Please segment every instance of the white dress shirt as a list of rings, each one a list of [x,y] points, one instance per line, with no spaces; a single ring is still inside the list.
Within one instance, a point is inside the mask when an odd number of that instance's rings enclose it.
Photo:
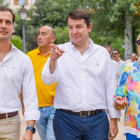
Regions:
[[[54,102],[54,107],[57,109],[64,109],[74,111],[74,112],[85,111],[100,109],[108,109],[111,118],[116,118],[120,116],[122,116],[121,115],[120,111],[115,110],[113,106],[113,100],[116,88],[115,79],[113,75],[110,73],[112,73],[111,66],[111,60],[109,54],[106,49],[93,43],[91,39],[90,42],[90,47],[82,56],[80,52],[76,49],[75,49],[74,45],[70,42],[63,44],[57,46],[65,51],[65,52],[57,61],[57,65],[55,70],[53,74],[50,74],[49,63],[49,58],[48,60],[44,66],[42,73],[42,78],[45,84],[51,84],[55,82],[57,82],[57,84]]]
[[[121,70],[122,66],[126,64],[126,62],[122,60],[119,60],[118,62],[119,68],[119,72]]]
[[[34,76],[32,64],[30,58],[23,53],[14,46],[11,43],[11,50],[5,57],[2,62],[2,64],[0,61],[0,114],[8,113],[21,110],[22,105],[21,107],[21,102],[19,98],[20,92],[21,94],[21,87],[23,91],[24,104],[25,106],[25,113],[24,113],[26,122],[27,121],[30,120],[38,120],[40,116],[40,112],[38,110],[38,103],[36,91]]]
[[[111,59],[112,66],[112,70],[115,76],[116,81],[118,84],[118,77],[120,72],[118,63],[116,61],[112,60]]]

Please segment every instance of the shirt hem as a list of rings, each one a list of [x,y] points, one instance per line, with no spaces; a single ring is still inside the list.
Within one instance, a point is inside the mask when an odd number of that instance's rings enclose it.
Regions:
[[[124,134],[129,133],[134,135],[138,137],[139,139],[140,137],[140,132],[135,129],[130,127],[125,127],[124,125]]]

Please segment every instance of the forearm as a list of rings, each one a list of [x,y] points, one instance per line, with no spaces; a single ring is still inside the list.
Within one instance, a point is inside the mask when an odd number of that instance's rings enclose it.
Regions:
[[[50,58],[49,67],[50,69],[50,73],[53,74],[56,68],[57,60],[54,60]]]
[[[110,118],[110,122],[117,124],[117,118]]]
[[[35,120],[28,120],[26,123],[28,128],[28,126],[34,126],[35,124]]]

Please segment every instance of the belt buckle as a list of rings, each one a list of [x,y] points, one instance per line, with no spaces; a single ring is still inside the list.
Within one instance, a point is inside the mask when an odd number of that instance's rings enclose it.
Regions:
[[[86,117],[90,116],[90,111],[80,111],[80,117]],[[83,115],[83,112],[87,112],[87,115]]]

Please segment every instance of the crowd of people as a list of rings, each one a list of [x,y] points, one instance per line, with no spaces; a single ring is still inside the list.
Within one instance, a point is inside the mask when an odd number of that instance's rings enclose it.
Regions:
[[[20,136],[20,118],[18,112],[22,108],[27,125],[26,131],[21,140],[31,140],[35,131],[34,125],[36,126],[41,140],[113,140],[116,136],[118,132],[117,120],[121,115],[121,110],[126,108],[124,122],[124,132],[126,135],[127,140],[140,140],[140,99],[139,95],[140,91],[140,63],[137,59],[135,53],[132,54],[130,60],[126,62],[120,59],[120,54],[119,50],[115,49],[112,51],[111,47],[108,45],[101,46],[96,44],[89,38],[89,34],[91,31],[93,26],[90,19],[90,15],[86,10],[80,9],[75,9],[70,12],[66,19],[70,41],[63,44],[57,45],[54,44],[55,38],[55,31],[52,27],[45,25],[38,30],[37,42],[38,48],[30,52],[26,55],[15,47],[10,41],[11,36],[14,29],[15,15],[11,9],[0,5],[0,140],[19,140]],[[140,35],[137,39],[138,51],[140,55]],[[110,120],[108,120],[108,113]]]

